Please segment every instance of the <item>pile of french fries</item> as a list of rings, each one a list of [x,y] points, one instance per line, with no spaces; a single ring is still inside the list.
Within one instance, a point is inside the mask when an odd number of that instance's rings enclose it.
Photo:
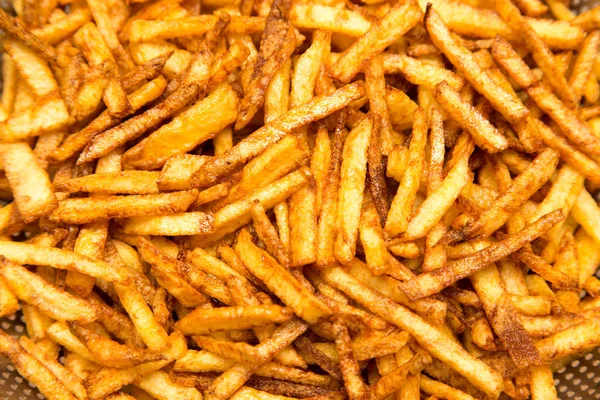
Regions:
[[[600,191],[600,7],[575,16],[566,0],[365,0],[356,3],[339,0],[13,0],[13,11],[0,11],[3,42],[0,122],[0,233],[0,317],[22,312],[27,333],[17,339],[0,330],[0,353],[49,400],[342,399],[497,399],[502,393],[515,399],[558,399],[552,373],[600,343],[600,281],[594,276],[600,261],[600,210],[594,196]]]

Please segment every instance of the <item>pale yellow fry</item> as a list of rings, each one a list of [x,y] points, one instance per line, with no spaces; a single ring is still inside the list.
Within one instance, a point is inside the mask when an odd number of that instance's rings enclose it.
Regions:
[[[139,291],[132,287],[116,284],[115,289],[123,307],[130,317],[135,327],[143,341],[150,350],[158,351],[164,349],[167,345],[168,341],[168,337],[167,333],[161,325],[156,320],[154,315]]]

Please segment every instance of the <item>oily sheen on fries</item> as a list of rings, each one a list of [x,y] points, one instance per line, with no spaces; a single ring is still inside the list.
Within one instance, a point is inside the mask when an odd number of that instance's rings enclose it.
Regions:
[[[13,1],[12,10],[0,11],[0,29],[4,32],[0,110],[0,317],[22,313],[27,330],[17,339],[0,330],[0,353],[49,400],[351,399],[559,399],[552,372],[600,343],[600,281],[594,276],[600,264],[600,129],[599,6],[578,16],[561,0],[367,0],[360,2],[305,0],[79,0],[75,1]]]

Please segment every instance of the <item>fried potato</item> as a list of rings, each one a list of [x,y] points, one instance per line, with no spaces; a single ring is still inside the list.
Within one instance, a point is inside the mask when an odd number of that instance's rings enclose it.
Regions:
[[[459,372],[468,376],[477,387],[491,394],[500,392],[502,385],[501,377],[497,372],[473,357],[455,342],[447,340],[442,332],[400,305],[395,303],[363,285],[340,268],[335,267],[322,270],[322,277],[333,286],[341,290],[347,295],[366,306],[382,318],[404,329],[436,357],[444,361]]]
[[[399,285],[411,299],[418,299],[437,292],[459,279],[464,274],[469,275],[474,271],[481,269],[486,265],[518,250],[526,243],[530,242],[529,237],[538,237],[565,217],[559,209],[545,215],[532,224],[515,234],[508,236],[500,242],[497,242],[490,246],[472,255],[459,260],[447,263],[446,266],[439,270],[427,272],[419,275],[415,278]]]
[[[79,157],[78,162],[83,163],[96,159],[106,154],[130,140],[137,138],[141,135],[148,129],[163,121],[184,107],[191,99],[197,95],[198,90],[198,86],[192,84],[180,88],[168,97],[162,102],[141,114],[129,119],[125,122],[94,137],[86,147]]]
[[[124,171],[116,173],[98,173],[59,182],[59,184],[55,186],[55,190],[68,193],[79,192],[87,192],[117,194],[121,193],[126,194],[155,194],[159,192],[156,182],[159,176],[158,172],[148,171]]]
[[[172,19],[149,20],[141,19],[133,21],[130,28],[128,39],[131,42],[148,42],[190,36],[202,35],[212,29],[217,20],[217,16],[211,15],[200,15],[198,16],[189,16],[184,18]],[[231,21],[227,28],[226,33],[248,34],[262,32],[265,25],[265,18],[261,17],[232,16]]]
[[[208,96],[203,101],[196,104],[153,133],[137,145],[128,150],[124,155],[124,162],[126,166],[144,169],[154,169],[162,167],[167,159],[175,155],[182,154],[189,151],[198,145],[212,138],[235,120],[236,115],[235,110],[237,106],[237,96],[230,85],[223,85]],[[206,116],[215,113],[216,110],[230,110],[229,113],[220,113],[220,119],[213,118],[208,125]],[[186,131],[181,129],[185,127]]]
[[[451,71],[434,64],[429,63],[424,60],[410,57],[404,54],[385,54],[382,56],[383,62],[383,68],[386,73],[395,73],[400,72],[410,82],[416,85],[421,85],[433,89],[441,82],[446,81],[448,85],[455,90],[459,91],[465,84],[465,79],[461,76],[457,75]]]
[[[490,153],[495,153],[503,150],[508,147],[508,140],[501,134],[473,107],[467,102],[462,99],[459,93],[454,90],[444,81],[435,86],[435,98],[443,109],[464,129],[470,133],[476,144]]]
[[[425,16],[425,26],[430,37],[434,44],[439,47],[453,64],[464,73],[467,81],[493,105],[509,122],[514,123],[522,120],[527,117],[528,111],[523,104],[519,102],[504,89],[483,70],[475,60],[472,53],[467,49],[460,47],[450,34],[447,27],[434,7],[429,6]]]
[[[446,1],[435,0],[431,2],[451,30],[461,35],[482,38],[493,38],[498,35],[509,40],[520,40],[518,34],[514,33],[494,10],[488,10],[471,6],[469,4],[454,0]],[[584,37],[582,29],[572,25],[565,21],[558,21],[525,17],[526,21],[531,25],[533,29],[551,48],[562,49],[574,49],[580,44]],[[424,7],[427,4],[423,1],[419,3]]]
[[[12,144],[3,144],[0,149],[2,161],[9,184],[13,193],[15,204],[19,212],[21,220],[26,223],[32,222],[37,219],[50,213],[59,205],[49,179],[48,173],[42,169],[29,145],[25,143],[14,143]]]
[[[155,398],[160,400],[173,399],[180,399],[201,400],[202,396],[201,392],[195,388],[189,388],[181,386],[174,382],[166,372],[162,371],[154,371],[135,380],[134,384]]]
[[[89,140],[96,135],[118,123],[119,119],[112,116],[107,112],[104,112],[95,119],[83,129],[67,137],[55,151],[51,154],[50,158],[54,161],[63,161],[69,158],[82,149],[83,149]],[[163,77],[159,76],[141,87],[129,95],[128,99],[133,111],[136,111],[149,102],[159,97],[167,85],[166,81]],[[126,82],[124,78],[124,86],[127,87]],[[132,78],[132,83],[135,83]]]
[[[77,320],[85,322],[90,322],[98,318],[98,310],[92,305],[83,299],[76,297],[53,286],[42,278],[23,267],[3,257],[1,263],[0,275],[10,290],[18,298],[30,304],[35,306],[53,318],[59,320]]]
[[[332,67],[332,76],[336,79],[343,83],[347,83],[361,68],[363,63],[367,61],[393,43],[397,40],[416,24],[422,16],[421,11],[416,2],[411,1],[404,3],[399,3],[390,9],[382,19],[375,24],[347,49],[342,53],[340,57]]]
[[[252,193],[247,197],[222,208],[214,214],[214,228],[212,232],[206,234],[198,235],[192,238],[194,247],[198,244],[203,242],[213,242],[234,231],[242,226],[246,223],[251,221],[250,209],[254,200],[258,200],[265,209],[269,209],[284,201],[306,183],[312,176],[305,166],[264,187]]]
[[[86,223],[104,219],[159,215],[186,211],[189,206],[196,200],[197,190],[144,195],[120,196],[113,196],[98,198],[79,198],[67,199],[60,202],[52,217],[59,221],[77,224]],[[86,214],[81,214],[84,209]]]
[[[517,177],[506,191],[495,200],[481,217],[469,223],[459,231],[451,232],[447,234],[448,238],[460,237],[461,238],[478,236],[482,237],[486,237],[505,223],[509,217],[524,200],[528,198],[546,182],[554,171],[558,162],[558,155],[553,149],[546,149],[538,155],[530,167]]]
[[[66,250],[55,248],[51,248],[39,245],[14,242],[0,241],[0,254],[12,261],[19,264],[38,265],[48,265],[58,269],[72,270],[96,277],[104,279],[110,282],[116,282],[127,283],[132,277],[130,273],[126,270],[111,266],[102,261],[94,260],[88,257]]]
[[[0,26],[5,32],[19,41],[32,50],[40,54],[45,60],[52,62],[57,62],[57,57],[56,50],[44,40],[46,38],[40,38],[40,36],[31,32],[23,26],[21,22],[7,14],[3,9],[0,13]]]
[[[235,307],[212,309],[198,308],[176,323],[175,327],[183,333],[187,335],[197,335],[224,330],[243,329],[264,325],[271,323],[281,323],[287,321],[291,318],[292,314],[289,309],[274,305],[272,306],[257,306]]]
[[[73,400],[77,399],[50,370],[41,363],[31,354],[20,346],[17,340],[8,335],[4,331],[0,331],[0,352],[4,355],[8,357],[15,366],[18,372],[27,379],[35,384],[43,395],[51,399],[56,399]]]
[[[163,360],[167,358],[159,353],[153,353],[145,349],[140,349],[120,344],[105,337],[77,323],[69,323],[68,325],[75,336],[80,339],[99,363],[104,366],[118,368],[128,368],[142,363]]]
[[[212,228],[212,223],[213,219],[212,215],[201,212],[190,212],[165,216],[133,217],[128,219],[122,223],[123,232],[127,234],[144,235],[162,235],[171,236],[194,235],[209,232]]]
[[[269,146],[282,138],[285,134],[306,124],[311,120],[322,118],[346,106],[364,95],[364,86],[358,82],[344,86],[328,96],[318,96],[306,104],[288,112],[255,132],[221,156],[214,157],[202,166],[192,177],[192,186],[197,187],[206,186],[214,182],[220,177],[245,161],[257,155]],[[310,114],[310,118],[305,117]]]
[[[248,398],[282,399],[415,399],[426,396],[455,399],[496,398],[557,397],[550,371],[598,344],[600,210],[595,200],[600,179],[599,110],[598,8],[576,17],[567,4],[553,0],[503,0],[490,4],[480,0],[410,0],[394,4],[370,0],[357,4],[346,2],[194,0],[18,1],[14,5],[16,19],[0,12],[0,26],[5,32],[0,120],[0,194],[7,204],[0,212],[0,316],[22,310],[28,335],[15,342],[0,335],[0,351],[50,399],[205,399]]]
[[[223,399],[228,398],[240,387],[246,382],[249,376],[248,372],[258,369],[261,365],[260,363],[256,364],[247,364],[237,363],[227,370],[214,381],[205,393],[207,399]],[[307,329],[307,325],[301,321],[296,319],[288,322],[277,329],[274,333],[271,339],[258,345],[258,349],[262,356],[263,360],[269,361],[280,349],[287,347],[290,344]]]
[[[339,188],[337,198],[337,207],[336,224],[337,232],[334,244],[334,257],[343,264],[347,263],[354,257],[358,235],[360,216],[367,166],[367,153],[373,130],[373,119],[369,115],[364,118],[362,122],[348,133],[344,147],[340,172]]]
[[[410,215],[416,198],[424,163],[424,156],[427,133],[427,124],[424,110],[420,108],[415,111],[415,118],[412,138],[410,144],[406,172],[403,177],[397,192],[391,204],[384,230],[389,236],[393,237],[405,231],[408,225]]]
[[[156,361],[140,364],[136,366],[124,369],[102,368],[88,376],[84,381],[84,385],[88,392],[89,399],[98,399],[103,397],[118,390],[122,387],[132,383],[139,378],[164,367],[183,355],[187,349],[185,340],[181,334],[175,332],[169,338],[168,347],[160,353],[167,359],[160,361]]]
[[[237,254],[251,273],[264,282],[267,287],[287,305],[308,322],[315,323],[320,319],[332,315],[328,307],[300,284],[292,274],[283,267],[274,259],[261,249],[254,244],[249,233],[243,230],[238,236],[238,240],[235,249]]]
[[[528,92],[542,110],[548,113],[566,136],[585,151],[596,154],[597,150],[596,148],[598,140],[590,131],[589,127],[584,123],[578,119],[577,115],[548,90],[546,86],[538,80],[528,67],[518,56],[509,43],[499,38],[494,41],[493,52],[494,57],[498,63],[510,73],[513,79],[517,78],[517,83]]]

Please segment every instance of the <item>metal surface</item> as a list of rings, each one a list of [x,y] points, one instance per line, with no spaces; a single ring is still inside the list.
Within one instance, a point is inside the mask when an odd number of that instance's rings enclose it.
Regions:
[[[600,347],[575,360],[565,367],[554,373],[554,382],[557,388],[559,398],[563,400],[583,400],[600,399]],[[44,396],[40,394],[34,386],[21,377],[7,359],[0,357],[0,400],[31,400],[36,399],[43,400]],[[0,319],[0,327],[6,332],[16,337],[23,335],[25,331],[25,325],[20,312],[15,315]],[[600,0],[571,0],[574,11],[581,12],[600,4]],[[600,279],[600,270],[596,275]]]

